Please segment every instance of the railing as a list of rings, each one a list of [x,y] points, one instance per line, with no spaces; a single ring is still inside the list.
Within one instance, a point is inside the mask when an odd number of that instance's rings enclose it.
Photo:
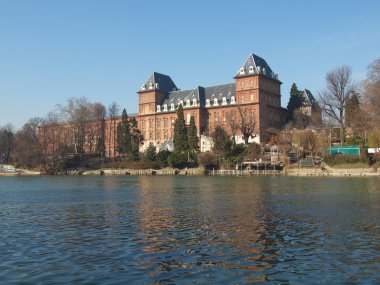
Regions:
[[[267,170],[263,169],[265,170],[209,170],[206,175],[219,176],[246,176],[265,175],[273,175],[284,174],[283,170]]]

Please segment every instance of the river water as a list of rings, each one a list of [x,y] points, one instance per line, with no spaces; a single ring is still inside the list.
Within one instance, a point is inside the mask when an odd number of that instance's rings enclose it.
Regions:
[[[313,284],[380,283],[380,178],[326,178],[269,176],[243,177],[17,177],[0,177],[0,284],[250,284],[256,282],[263,284]]]

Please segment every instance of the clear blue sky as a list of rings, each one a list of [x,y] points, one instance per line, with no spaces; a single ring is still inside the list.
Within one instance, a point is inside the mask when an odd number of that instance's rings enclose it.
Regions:
[[[307,88],[315,95],[325,87],[325,73],[344,63],[352,66],[354,80],[359,81],[365,78],[367,65],[380,56],[380,1],[248,1],[160,1],[70,0],[60,1],[0,0],[0,126],[10,122],[18,129],[31,117],[44,116],[58,104],[64,104],[68,98],[86,96],[91,102],[100,102],[107,106],[114,101],[131,113],[137,112],[137,91],[153,71],[170,75],[178,87],[182,89],[233,82],[233,77],[251,52],[263,56],[282,82],[282,105],[286,107],[292,82],[296,82],[299,88]]]

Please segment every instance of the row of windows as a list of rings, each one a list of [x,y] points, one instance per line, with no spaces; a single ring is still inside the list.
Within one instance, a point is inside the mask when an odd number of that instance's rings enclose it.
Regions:
[[[218,98],[214,98],[213,101],[213,106],[219,106],[219,102]],[[227,105],[227,99],[226,97],[222,97],[222,101],[221,103],[222,107],[223,105]],[[235,96],[231,96],[230,104],[236,104],[235,100]],[[206,99],[206,107],[211,107],[211,103],[210,99]]]
[[[215,124],[216,123],[218,123],[220,118],[222,119],[223,122],[230,121],[234,121],[239,117],[237,116],[241,116],[239,113],[238,115],[236,111],[231,111],[229,112],[221,112],[221,117],[219,112],[214,112],[213,115]],[[254,109],[245,109],[247,110],[242,112],[242,116],[245,116],[247,120],[248,119],[254,119]]]
[[[162,130],[157,130],[156,132],[156,136],[154,139],[154,132],[152,131],[143,131],[142,133],[143,137],[147,140],[162,140],[160,139],[167,140],[172,140],[173,138],[174,131],[173,130],[167,131],[168,130],[160,131]]]
[[[168,118],[157,118],[156,121],[156,127],[159,128],[161,127],[161,123],[163,123],[163,127],[166,128],[168,127],[170,121],[171,125],[171,128],[174,128],[175,121],[176,117],[170,117],[170,119]],[[149,129],[153,128],[154,119],[147,119],[149,120],[144,119],[142,120],[141,121],[141,128],[144,129],[148,127]],[[189,114],[191,113],[187,113],[186,116],[186,124],[190,124],[190,121],[192,116],[196,119],[197,114],[195,113]]]
[[[249,83],[250,86],[255,86],[255,80],[250,80]],[[240,81],[240,86],[245,86],[246,81]]]
[[[185,108],[191,107],[195,107],[198,106],[197,101],[198,100],[194,98],[191,103],[190,99],[188,99],[186,100],[186,104],[184,105],[182,100],[179,101],[178,106],[181,105]],[[172,103],[170,105],[170,111],[175,111],[175,105],[176,104]],[[168,111],[168,105],[166,104],[164,104],[162,110],[164,112]],[[161,112],[161,106],[159,105],[157,105],[157,112]]]

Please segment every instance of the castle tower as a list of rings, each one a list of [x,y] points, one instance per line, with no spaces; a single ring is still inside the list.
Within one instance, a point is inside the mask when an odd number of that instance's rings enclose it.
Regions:
[[[156,106],[160,105],[166,93],[169,92],[178,90],[178,89],[170,77],[166,75],[155,72],[149,77],[146,83],[142,85],[140,90],[137,92],[139,95],[139,115],[141,116],[145,115],[154,114],[156,110]]]
[[[154,72],[149,78],[146,83],[142,85],[139,91],[137,92],[139,96],[139,129],[141,130],[144,137],[144,140],[147,144],[151,142],[155,145],[160,135],[157,134],[157,114],[166,94],[170,92],[178,90],[178,89],[170,77],[166,75]]]
[[[271,128],[278,129],[282,127],[284,123],[285,109],[281,107],[281,98],[280,89],[282,82],[278,79],[278,75],[274,73],[270,67],[264,59],[254,54],[250,54],[249,56],[234,78],[236,83],[236,103],[243,109],[249,108],[249,111],[255,119],[257,131],[260,137],[259,140],[263,141],[263,135],[267,133],[267,130]]]

